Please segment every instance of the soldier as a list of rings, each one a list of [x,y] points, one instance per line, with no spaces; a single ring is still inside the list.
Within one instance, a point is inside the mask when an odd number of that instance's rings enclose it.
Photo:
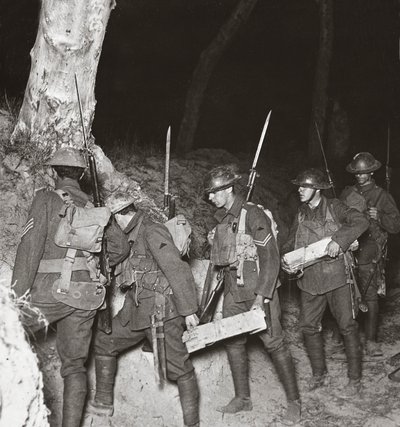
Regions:
[[[377,340],[378,316],[379,307],[377,295],[385,295],[385,278],[384,273],[388,234],[398,233],[400,229],[400,214],[395,202],[391,195],[376,184],[373,178],[374,171],[380,169],[381,163],[368,152],[357,153],[345,169],[355,176],[356,184],[345,188],[341,195],[341,199],[348,205],[357,209],[366,215],[369,220],[369,228],[359,237],[359,248],[355,255],[358,263],[358,282],[364,304],[366,304],[367,311],[365,315],[364,329],[366,341],[365,351],[370,356],[383,356],[381,347]]]
[[[199,393],[194,368],[182,339],[185,323],[187,328],[198,325],[197,311],[198,307],[194,278],[188,264],[180,258],[180,254],[166,226],[153,222],[142,210],[136,210],[133,200],[117,194],[106,202],[124,231],[131,247],[129,257],[116,267],[115,273],[117,286],[126,291],[124,305],[112,322],[112,332],[109,336],[99,330],[94,341],[96,381],[96,392],[94,400],[90,402],[88,412],[101,416],[111,416],[113,412],[113,392],[117,363],[117,357],[121,352],[138,344],[146,338],[153,343],[150,317],[156,315],[164,330],[164,342],[159,342],[161,346],[165,345],[166,376],[177,383],[185,426],[199,426]]]
[[[59,214],[66,206],[58,191],[80,208],[88,204],[90,198],[80,189],[79,182],[86,168],[85,159],[79,150],[72,148],[60,148],[47,164],[52,166],[56,176],[56,191],[39,190],[35,195],[17,252],[12,279],[13,288],[17,296],[29,301],[43,315],[47,322],[57,324],[57,349],[61,362],[61,375],[64,380],[62,427],[79,427],[87,391],[86,364],[92,333],[92,327],[96,311],[93,305],[100,306],[104,297],[102,286],[97,280],[98,272],[93,270],[93,265],[81,250],[69,259],[66,254],[70,249],[56,245],[55,236],[61,219]],[[119,262],[129,253],[129,246],[124,243],[122,229],[113,221],[106,230],[110,264]],[[67,289],[77,283],[87,284],[94,298],[100,297],[99,301],[90,301],[76,293],[71,299]],[[36,319],[26,316],[22,320],[28,330],[33,333],[45,325],[35,324]],[[63,292],[55,293],[53,288],[56,283],[61,283],[62,277],[66,280]],[[71,266],[69,270],[63,266]],[[59,297],[65,298],[60,302]]]
[[[326,380],[327,372],[323,344],[321,320],[328,303],[332,314],[337,321],[340,331],[343,336],[348,364],[348,372],[349,382],[341,393],[341,397],[350,397],[359,393],[361,386],[361,352],[359,338],[358,325],[352,314],[352,306],[351,289],[347,285],[345,253],[353,242],[368,228],[368,222],[364,216],[356,210],[348,207],[337,199],[328,199],[321,194],[321,190],[329,188],[323,172],[317,169],[311,168],[302,172],[291,182],[299,187],[298,191],[301,203],[298,213],[291,228],[288,241],[284,246],[284,252],[303,247],[327,237],[332,238],[327,247],[327,253],[330,258],[321,261],[304,269],[303,274],[297,282],[301,292],[301,302],[300,327],[303,333],[306,349],[311,363],[312,377],[308,384],[311,391],[323,386]],[[291,272],[289,266],[282,259],[282,268],[286,271]]]
[[[261,208],[254,204],[247,202],[234,191],[234,185],[241,177],[233,172],[228,167],[220,166],[212,170],[206,177],[204,185],[207,199],[218,208],[215,217],[221,227],[231,234],[240,235],[240,240],[243,244],[238,245],[239,237],[233,240],[238,261],[224,268],[224,288],[223,317],[233,316],[257,308],[271,312],[272,336],[265,330],[257,335],[261,340],[271,357],[279,378],[284,388],[288,402],[287,410],[282,419],[286,424],[293,424],[299,421],[301,416],[301,406],[293,362],[289,349],[285,342],[280,320],[281,313],[277,288],[280,284],[278,277],[280,263],[277,243],[271,229],[271,220]],[[233,378],[235,397],[225,406],[217,409],[224,413],[233,413],[252,410],[249,381],[247,352],[246,347],[247,335],[242,335],[224,341]],[[217,231],[212,244],[212,254],[218,246]]]

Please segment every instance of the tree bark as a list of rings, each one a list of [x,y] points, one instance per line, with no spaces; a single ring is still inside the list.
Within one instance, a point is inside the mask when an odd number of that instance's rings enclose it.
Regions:
[[[42,0],[37,37],[31,53],[31,70],[18,120],[12,136],[13,143],[17,144],[22,141],[28,141],[39,148],[51,150],[58,145],[81,146],[83,139],[75,86],[74,75],[77,75],[82,103],[85,128],[89,136],[93,120],[96,102],[94,94],[96,74],[106,28],[111,11],[115,5],[115,0]]]
[[[181,151],[186,152],[192,149],[194,144],[194,136],[198,125],[200,114],[200,110],[206,88],[213,70],[222,54],[244,22],[247,20],[258,0],[240,0],[230,16],[211,43],[200,55],[200,59],[195,69],[190,86],[187,93],[182,121],[180,127],[177,142],[177,148]]]
[[[75,74],[78,82],[83,114],[83,122],[89,146],[96,159],[99,183],[104,197],[117,190],[131,194],[138,205],[147,211],[156,220],[165,221],[165,215],[157,209],[153,201],[141,191],[137,183],[117,171],[99,146],[95,145],[91,129],[94,116],[96,103],[94,91],[97,70],[106,28],[111,12],[115,5],[115,0],[42,0],[37,37],[31,53],[31,70],[18,120],[11,137],[12,142],[28,163],[43,163],[53,151],[61,146],[71,146],[83,148],[84,142],[82,125],[75,82]],[[5,159],[10,163],[13,159]]]
[[[317,125],[323,144],[326,134],[326,119],[328,99],[328,91],[330,72],[330,66],[332,55],[333,39],[334,35],[333,12],[333,0],[319,0],[320,34],[319,48],[315,73],[312,103],[311,117],[309,131],[308,154],[313,162],[321,159],[321,150],[316,127]]]

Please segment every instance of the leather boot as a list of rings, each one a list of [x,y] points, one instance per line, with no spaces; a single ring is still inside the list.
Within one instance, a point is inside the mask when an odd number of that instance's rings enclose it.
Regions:
[[[305,345],[310,361],[313,375],[309,383],[308,391],[312,391],[323,386],[325,384],[327,373],[325,358],[324,349],[323,339],[321,333],[317,333],[312,335],[304,334],[304,341]]]
[[[349,379],[357,380],[361,380],[361,364],[362,356],[360,340],[358,330],[349,334],[343,336],[348,366],[348,375]]]
[[[242,411],[252,411],[252,403],[250,397],[250,392],[248,372],[248,359],[245,345],[228,346],[227,344],[226,348],[234,385],[235,397],[225,406],[217,408],[217,411],[225,413],[236,413]]]
[[[95,355],[95,362],[96,386],[96,391],[94,400],[88,403],[87,412],[93,414],[104,416],[111,416],[114,410],[113,403],[113,391],[115,379],[117,364],[116,356],[107,356]]]
[[[199,391],[196,376],[194,370],[178,378],[177,382],[182,410],[183,414],[184,425],[187,426],[195,427],[199,426]]]
[[[69,375],[64,378],[63,404],[62,427],[80,427],[87,391],[87,380],[86,373],[77,373]]]
[[[270,353],[273,362],[279,378],[284,388],[288,402],[287,412],[282,416],[282,422],[291,425],[298,423],[301,418],[301,406],[299,398],[299,394],[296,377],[295,369],[292,357],[287,347],[283,346],[277,350]]]

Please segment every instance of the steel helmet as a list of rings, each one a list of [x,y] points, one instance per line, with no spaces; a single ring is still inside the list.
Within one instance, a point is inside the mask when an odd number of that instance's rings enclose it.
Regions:
[[[115,214],[134,203],[134,201],[133,197],[126,193],[120,192],[115,192],[110,195],[105,201],[105,205],[111,210],[112,214]]]
[[[354,174],[370,173],[377,170],[381,167],[381,163],[375,159],[373,155],[368,152],[360,152],[354,156],[351,162],[347,165],[346,170],[348,172]]]
[[[325,174],[319,169],[314,168],[310,168],[303,171],[299,173],[295,179],[290,182],[300,187],[304,187],[316,189],[327,189],[331,187],[331,186],[327,180]]]
[[[204,192],[207,194],[222,190],[228,188],[232,186],[241,179],[241,176],[233,172],[229,167],[225,166],[220,166],[211,170],[206,176],[204,180]]]
[[[72,147],[65,147],[57,150],[55,152],[47,163],[48,165],[55,166],[71,166],[75,167],[86,168],[87,166],[85,159],[83,155],[82,151]]]

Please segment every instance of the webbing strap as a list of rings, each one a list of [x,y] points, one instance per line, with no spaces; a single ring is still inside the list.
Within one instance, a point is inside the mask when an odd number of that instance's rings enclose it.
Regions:
[[[73,265],[74,263],[77,250],[75,249],[69,248],[64,259],[64,262],[62,266],[60,279],[58,285],[58,292],[64,293],[68,293],[73,269]]]
[[[60,259],[41,259],[38,269],[37,273],[61,273],[62,269],[65,262],[65,258]],[[76,257],[72,265],[72,271],[80,271],[84,270],[88,271],[89,270],[86,257]]]

